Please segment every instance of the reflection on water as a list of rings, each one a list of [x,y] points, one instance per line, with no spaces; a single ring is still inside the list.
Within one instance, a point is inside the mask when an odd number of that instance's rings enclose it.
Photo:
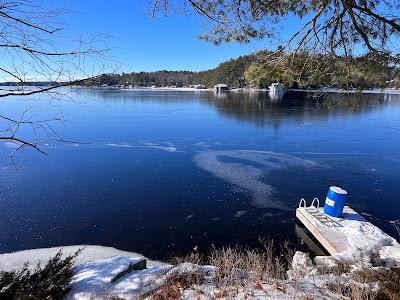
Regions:
[[[43,99],[35,102],[34,108],[39,118],[57,115],[58,109],[70,122],[54,129],[70,140],[91,142],[68,144],[56,142],[40,145],[48,153],[46,157],[27,151],[18,156],[18,170],[7,169],[8,161],[2,161],[0,179],[0,252],[68,244],[101,244],[144,253],[155,258],[188,253],[195,245],[204,252],[212,245],[242,244],[257,248],[259,235],[268,235],[278,243],[288,240],[298,248],[306,250],[314,247],[301,242],[307,240],[294,228],[295,220],[294,211],[300,198],[312,199],[317,196],[323,199],[329,186],[335,184],[349,190],[349,204],[358,211],[368,213],[370,220],[395,237],[396,231],[389,221],[399,218],[400,203],[394,200],[400,176],[400,97],[396,95],[349,95],[333,94],[323,95],[288,92],[280,99],[266,93],[230,93],[160,91],[156,90],[141,91],[100,89],[78,89],[70,96],[73,100],[50,105]],[[26,110],[27,101],[18,98],[2,104],[3,113]],[[4,156],[16,146],[12,142],[0,145],[0,154]]]
[[[131,91],[127,90],[123,92],[117,89],[93,89],[82,91],[85,93],[105,101],[122,102],[128,103],[134,101],[168,105],[168,103],[196,102],[205,103],[214,106],[221,115],[239,120],[251,122],[261,126],[271,124],[278,128],[280,123],[292,119],[299,121],[304,121],[308,119],[325,120],[334,115],[355,115],[365,113],[369,111],[382,109],[385,105],[400,106],[400,95],[390,94],[349,94],[331,93],[327,94],[309,93],[294,91],[283,91],[251,93],[245,92],[233,92],[219,93],[200,91],[196,92],[147,90],[143,91]]]
[[[326,120],[333,115],[355,115],[382,108],[388,104],[399,106],[400,95],[386,95],[366,94],[362,95],[354,94],[347,95],[335,94],[321,95],[314,97],[305,93],[288,91],[281,98],[273,100],[268,93],[254,94],[249,93],[243,94],[230,93],[225,95],[225,99],[210,98],[208,101],[215,106],[221,115],[240,120],[254,123],[261,127],[270,124],[277,128],[282,122],[286,122],[291,119],[299,122],[306,121],[309,119]]]
[[[284,95],[284,91],[281,89],[274,89],[269,91],[269,97],[271,100],[271,102],[276,102],[282,100]]]

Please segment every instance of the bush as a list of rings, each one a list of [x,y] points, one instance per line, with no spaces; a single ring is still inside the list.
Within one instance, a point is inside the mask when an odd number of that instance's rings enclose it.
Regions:
[[[73,275],[72,267],[75,259],[79,254],[81,249],[75,253],[63,258],[61,250],[42,267],[39,263],[33,270],[29,269],[27,263],[20,271],[0,272],[0,300],[13,299],[33,300],[52,299],[61,299],[69,290],[70,281]]]

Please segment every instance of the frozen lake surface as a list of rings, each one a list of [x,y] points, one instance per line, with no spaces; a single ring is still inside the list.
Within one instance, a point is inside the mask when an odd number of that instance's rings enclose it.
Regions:
[[[400,96],[379,94],[347,95],[332,94],[321,97],[310,97],[303,93],[288,92],[282,100],[270,99],[266,93],[233,93],[217,95],[211,92],[163,91],[100,89],[77,89],[62,101],[50,101],[44,97],[32,99],[9,99],[2,104],[2,114],[15,115],[32,106],[31,116],[37,119],[61,115],[68,121],[64,124],[55,123],[53,127],[62,138],[73,142],[42,141],[41,148],[49,154],[45,156],[32,150],[19,152],[15,158],[17,169],[13,169],[9,160],[1,160],[0,191],[0,253],[33,248],[81,244],[112,246],[122,250],[139,252],[156,259],[187,253],[196,246],[203,252],[213,245],[239,244],[255,247],[259,235],[271,237],[278,243],[288,240],[299,249],[306,250],[295,230],[295,210],[301,197],[311,200],[318,196],[322,202],[330,185],[339,185],[349,192],[349,205],[387,233],[396,237],[397,231],[390,221],[400,218],[400,203],[397,198],[400,173]],[[1,143],[0,154],[4,157],[16,146],[12,143]]]

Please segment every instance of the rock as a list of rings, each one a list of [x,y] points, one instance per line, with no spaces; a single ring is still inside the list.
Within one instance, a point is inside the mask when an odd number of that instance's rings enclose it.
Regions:
[[[338,259],[333,257],[334,256],[317,256],[314,258],[314,262],[317,267],[335,268],[338,264]]]
[[[301,251],[296,251],[295,255],[293,257],[292,263],[291,270],[288,271],[288,274],[289,278],[295,279],[296,278],[303,277],[307,274],[313,271],[314,267],[312,261],[307,253],[299,252]]]
[[[215,266],[205,265],[207,266],[203,266],[203,274],[204,282],[208,283],[210,284],[215,282],[216,267]]]
[[[71,280],[71,286],[72,288],[69,294],[67,294],[66,299],[90,299],[90,295],[99,295],[109,288],[112,283],[116,280],[127,274],[129,269],[135,267],[142,267],[146,265],[146,260],[140,257],[135,258],[123,256],[117,256],[112,258],[96,260],[78,265],[74,269],[74,275]]]
[[[124,270],[123,270],[112,278],[111,280],[111,284],[112,283],[116,281],[120,278],[133,271],[134,270],[141,270],[146,269],[146,259],[140,259],[140,260],[130,263],[128,267]]]
[[[400,266],[400,246],[385,246],[380,249],[379,254],[380,258],[383,262],[386,267],[395,267]]]

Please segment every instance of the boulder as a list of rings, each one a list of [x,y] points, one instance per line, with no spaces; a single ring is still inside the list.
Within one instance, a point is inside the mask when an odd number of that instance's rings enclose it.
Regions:
[[[296,251],[295,255],[293,256],[291,268],[288,272],[288,274],[289,278],[294,279],[305,277],[308,273],[312,272],[314,268],[313,263],[308,254],[309,253],[299,252],[301,251]]]

